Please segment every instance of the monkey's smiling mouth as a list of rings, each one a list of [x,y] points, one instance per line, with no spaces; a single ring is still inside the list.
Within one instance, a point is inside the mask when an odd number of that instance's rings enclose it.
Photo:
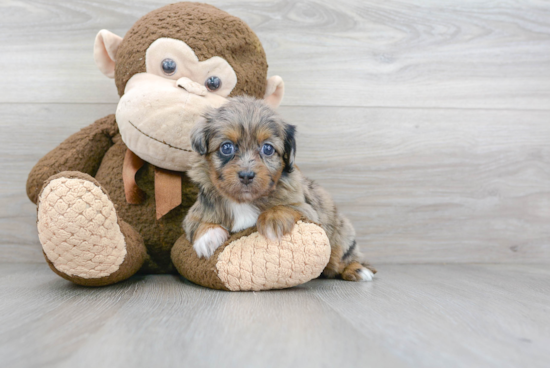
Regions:
[[[149,138],[153,140],[169,147],[175,149],[187,152],[193,152],[192,150],[181,148],[170,144],[164,141],[162,141],[158,139],[147,134],[141,130],[135,125],[130,121],[128,119],[128,123],[133,127],[140,133]]]

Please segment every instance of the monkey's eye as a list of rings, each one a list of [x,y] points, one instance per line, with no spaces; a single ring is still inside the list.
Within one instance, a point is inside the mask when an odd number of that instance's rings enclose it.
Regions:
[[[220,88],[221,86],[221,80],[219,77],[215,76],[211,76],[206,80],[205,85],[209,91],[214,91]]]
[[[235,146],[230,142],[224,142],[220,147],[220,151],[223,155],[228,156],[232,155],[235,151]]]
[[[172,75],[175,73],[176,69],[177,66],[175,61],[169,58],[165,58],[161,63],[163,71],[166,75]]]
[[[262,152],[265,156],[269,156],[273,155],[275,151],[273,146],[271,144],[265,143],[262,148]]]

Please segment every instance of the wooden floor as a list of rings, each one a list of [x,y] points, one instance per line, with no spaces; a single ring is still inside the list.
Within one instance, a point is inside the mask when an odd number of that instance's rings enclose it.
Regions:
[[[290,290],[253,293],[219,292],[196,286],[176,276],[165,275],[137,277],[115,286],[93,289],[79,287],[59,278],[44,265],[1,264],[0,273],[0,366],[7,367],[376,367],[548,367],[550,363],[550,269],[547,265],[388,265],[381,267],[375,282],[365,283],[318,280]]]
[[[224,293],[200,288],[175,276],[142,276],[105,289],[88,289],[75,286],[54,275],[45,264],[36,231],[36,207],[26,198],[25,183],[29,170],[44,155],[72,133],[115,110],[118,98],[114,84],[97,70],[92,55],[94,36],[103,27],[122,36],[139,17],[171,0],[5,0],[0,0],[0,368],[25,367],[349,367],[550,367],[550,3],[536,0],[467,1],[273,0],[215,0],[207,1],[245,20],[262,40],[269,61],[269,75],[281,75],[287,89],[280,112],[288,122],[298,125],[298,164],[304,173],[324,186],[356,227],[359,245],[380,272],[373,283],[356,284],[320,279],[290,290],[259,293]]]

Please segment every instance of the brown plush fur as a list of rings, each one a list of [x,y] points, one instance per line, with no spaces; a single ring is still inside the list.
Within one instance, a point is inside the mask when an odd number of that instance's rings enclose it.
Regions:
[[[38,162],[30,173],[27,183],[27,192],[30,199],[35,203],[43,186],[53,174],[76,170],[94,177],[115,204],[119,218],[133,227],[142,237],[149,255],[143,265],[142,271],[150,273],[162,273],[175,271],[170,256],[170,251],[177,239],[183,235],[181,223],[188,210],[195,201],[198,191],[186,175],[182,173],[182,204],[157,221],[156,216],[154,185],[154,167],[147,163],[136,173],[136,182],[146,195],[144,202],[140,205],[127,204],[122,179],[122,168],[125,154],[127,149],[119,134],[114,115],[110,115],[102,119],[74,134]]]
[[[115,204],[119,218],[133,228],[143,240],[148,254],[141,268],[141,272],[162,273],[175,271],[170,255],[171,248],[183,234],[181,223],[188,210],[196,200],[197,189],[182,172],[182,203],[160,219],[156,219],[154,184],[154,167],[147,163],[136,173],[136,184],[147,196],[141,205],[133,205],[126,202],[122,176],[124,157],[127,149],[120,136],[114,114],[110,115],[74,134],[41,159],[32,170],[27,180],[27,193],[32,202],[37,203],[38,196],[45,183],[52,175],[67,171],[78,171],[94,177]],[[237,74],[238,84],[232,92],[233,95],[246,94],[262,97],[265,91],[267,64],[264,51],[257,37],[243,21],[210,5],[195,3],[179,3],[166,6],[151,12],[138,20],[127,33],[116,55],[115,81],[120,95],[124,93],[125,84],[136,73],[145,72],[145,52],[152,42],[161,37],[169,37],[182,40],[192,48],[201,61],[214,56],[221,56],[229,62]],[[96,282],[75,280],[78,284],[97,284]]]
[[[136,174],[136,182],[139,188],[145,192],[145,200],[139,205],[130,204],[126,202],[124,187],[121,177],[123,161],[126,152],[126,148],[119,134],[113,138],[113,145],[106,155],[95,177],[109,194],[112,200],[117,206],[117,215],[136,229],[141,235],[147,247],[149,258],[144,264],[142,271],[150,273],[161,273],[174,271],[170,255],[170,250],[178,238],[183,235],[183,231],[176,226],[184,217],[197,195],[197,190],[186,175],[182,172],[182,203],[157,221],[156,216],[154,181],[155,174],[154,166],[146,163]]]
[[[26,188],[28,197],[33,203],[37,204],[38,196],[46,180],[59,172],[77,170],[88,175],[95,176],[105,154],[113,144],[113,137],[118,135],[118,127],[115,121],[114,115],[110,115],[98,120],[87,127],[72,135],[57,147],[44,156],[39,161],[34,167],[28,177]]]
[[[186,174],[182,172],[181,204],[157,220],[155,200],[155,168],[146,162],[135,175],[136,184],[145,196],[141,204],[127,204],[122,178],[123,164],[127,149],[122,140],[114,115],[109,115],[72,135],[41,159],[30,172],[27,183],[27,193],[32,202],[37,203],[41,190],[48,181],[60,177],[78,178],[91,181],[100,188],[114,204],[120,229],[124,237],[127,254],[119,269],[108,276],[96,279],[89,279],[68,275],[60,271],[45,257],[52,270],[64,278],[77,284],[91,286],[103,286],[124,280],[138,271],[149,273],[163,273],[177,271],[191,281],[215,289],[227,290],[227,286],[221,281],[216,268],[216,257],[223,252],[223,247],[219,248],[209,260],[199,258],[185,237],[181,224],[185,215],[196,200],[198,191]],[[137,22],[126,35],[116,54],[115,81],[120,95],[123,95],[126,84],[132,76],[145,71],[145,52],[151,43],[162,36],[183,40],[192,48],[201,61],[216,55],[226,59],[237,74],[238,82],[232,92],[233,96],[245,94],[261,98],[265,92],[267,68],[264,51],[258,39],[243,21],[209,5],[193,3],[180,3],[167,6],[147,14]],[[251,228],[232,235],[224,244],[227,245],[243,236],[252,234],[257,229]],[[287,211],[281,211],[275,217],[296,216]],[[280,173],[272,177],[276,182]]]
[[[221,57],[227,61],[235,71],[238,81],[230,96],[247,95],[263,98],[265,89],[268,65],[263,47],[255,34],[242,20],[208,4],[183,2],[165,6],[149,13],[136,22],[126,34],[118,51],[116,58],[115,80],[119,93],[122,97],[127,82],[134,74],[146,71],[145,62],[145,57],[136,57],[144,55],[150,44],[159,38],[166,37],[182,40],[193,49],[201,62],[215,55]]]
[[[237,240],[251,235],[257,232],[257,228],[254,226],[231,235],[229,239],[221,246],[217,249],[211,257],[207,259],[199,257],[193,248],[192,244],[184,237],[180,237],[172,249],[171,253],[174,264],[180,274],[187,279],[193,282],[213,289],[224,290],[229,290],[227,286],[220,279],[216,265],[218,263],[220,254],[226,250],[226,246]],[[303,217],[299,220],[305,223],[310,223],[312,222]]]
[[[148,258],[147,251],[141,235],[131,226],[127,223],[119,218],[118,222],[120,229],[124,236],[127,251],[127,255],[117,271],[108,276],[95,279],[87,279],[76,276],[69,276],[62,272],[58,271],[44,253],[45,258],[50,268],[58,275],[77,284],[87,286],[102,286],[112,284],[124,280],[133,275],[139,270]],[[45,185],[49,182],[58,178],[74,178],[87,180],[101,187],[99,182],[89,175],[81,172],[65,171],[52,176],[46,181]],[[108,193],[103,192],[109,197]]]
[[[224,290],[229,290],[219,278],[217,272],[216,266],[219,254],[226,248],[223,246],[219,247],[209,259],[199,258],[190,242],[183,235],[176,243],[172,249],[171,253],[174,264],[181,275],[191,281],[213,289]],[[232,234],[230,238],[223,245],[228,244],[244,236],[248,236],[256,231],[256,228],[249,228],[238,233]]]

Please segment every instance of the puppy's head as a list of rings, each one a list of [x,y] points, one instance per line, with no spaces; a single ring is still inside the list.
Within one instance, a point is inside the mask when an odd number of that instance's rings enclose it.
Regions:
[[[193,149],[201,155],[202,167],[207,168],[209,180],[222,195],[238,202],[249,202],[269,194],[275,187],[282,174],[293,170],[296,149],[295,138],[295,127],[284,122],[278,114],[261,101],[248,97],[237,97],[231,99],[220,108],[207,111],[202,119],[192,131],[191,140]]]

